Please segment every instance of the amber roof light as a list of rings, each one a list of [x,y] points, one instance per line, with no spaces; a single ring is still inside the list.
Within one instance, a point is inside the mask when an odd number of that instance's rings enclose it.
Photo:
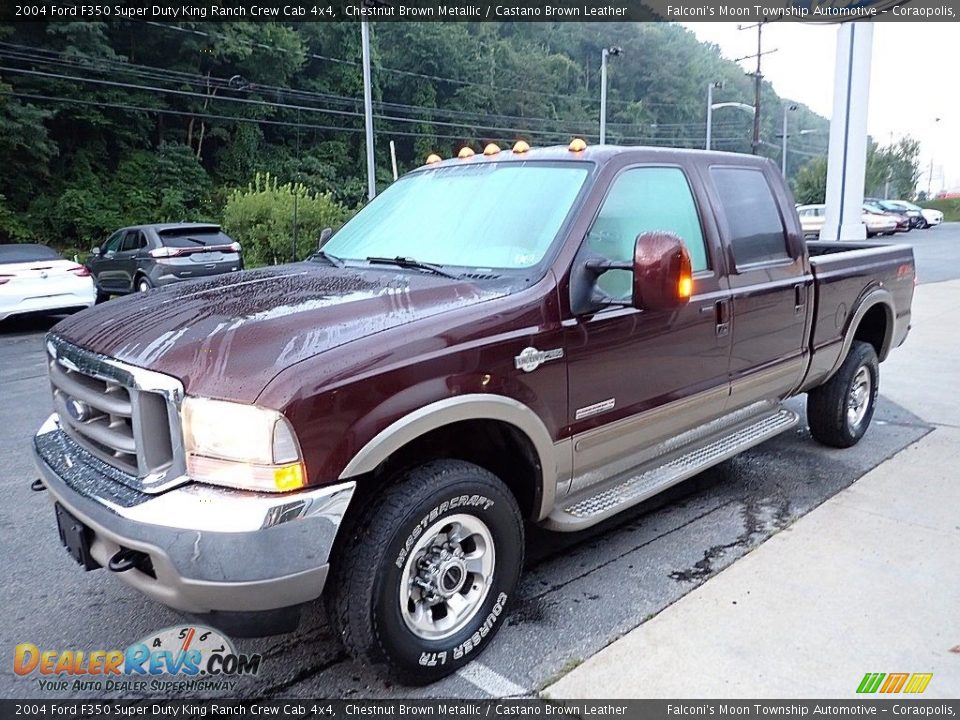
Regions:
[[[465,159],[471,157],[475,155],[475,152],[468,146],[466,146],[460,150],[458,154],[458,158]]]
[[[585,150],[588,144],[581,138],[574,138],[570,143],[568,147],[569,151],[574,152],[581,152]]]
[[[437,154],[433,153],[428,156],[425,163],[427,165],[436,163],[441,162],[442,158]]]
[[[522,154],[528,152],[530,148],[529,144],[522,140],[518,140],[512,148],[512,152],[518,154]]]
[[[493,143],[488,143],[484,149],[484,155],[487,156],[498,154],[501,150],[499,146]]]

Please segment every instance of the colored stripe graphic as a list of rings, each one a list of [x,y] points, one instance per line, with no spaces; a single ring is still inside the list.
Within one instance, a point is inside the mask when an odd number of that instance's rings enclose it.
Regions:
[[[876,692],[885,676],[885,673],[866,673],[859,686],[858,687],[856,692],[862,694],[868,694]]]
[[[899,693],[909,677],[909,673],[890,673],[878,692],[882,693]]]
[[[933,673],[914,673],[911,677],[904,691],[906,693],[923,693],[933,676]]]

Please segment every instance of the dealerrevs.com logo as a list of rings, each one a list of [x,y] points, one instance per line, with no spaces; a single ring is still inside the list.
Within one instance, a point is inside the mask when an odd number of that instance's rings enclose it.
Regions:
[[[188,691],[232,690],[237,685],[235,677],[258,674],[262,659],[260,654],[238,654],[231,640],[214,629],[198,625],[169,627],[152,634],[123,650],[65,650],[43,649],[32,643],[20,643],[15,647],[13,664],[16,675],[26,677],[36,676],[40,689],[53,691],[179,692]]]

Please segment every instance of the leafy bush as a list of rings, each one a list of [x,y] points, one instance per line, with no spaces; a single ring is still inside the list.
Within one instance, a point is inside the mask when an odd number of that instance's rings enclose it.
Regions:
[[[315,250],[320,233],[325,227],[339,228],[354,212],[334,200],[330,194],[312,191],[303,184],[288,183],[281,185],[274,175],[257,173],[253,182],[244,189],[235,189],[227,198],[223,213],[223,225],[226,232],[243,245],[245,265],[249,267],[290,261],[293,249],[294,221],[296,216],[296,260],[302,259]]]

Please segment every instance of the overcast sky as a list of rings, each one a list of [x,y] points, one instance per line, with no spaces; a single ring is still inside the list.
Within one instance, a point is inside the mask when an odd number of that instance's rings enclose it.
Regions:
[[[879,22],[875,24],[868,124],[868,131],[881,145],[909,134],[921,142],[921,178],[917,190],[927,189],[931,157],[933,161],[933,193],[942,188],[960,188],[960,102],[956,94],[953,80],[960,63],[960,25],[955,23],[901,22]],[[832,115],[832,105],[837,25],[774,22],[764,26],[764,50],[777,48],[777,52],[763,57],[762,72],[781,97],[799,101],[828,118]],[[683,23],[701,40],[717,44],[726,58],[734,59],[756,51],[756,30],[738,31],[736,23]],[[743,61],[744,68],[753,71],[756,61]]]

